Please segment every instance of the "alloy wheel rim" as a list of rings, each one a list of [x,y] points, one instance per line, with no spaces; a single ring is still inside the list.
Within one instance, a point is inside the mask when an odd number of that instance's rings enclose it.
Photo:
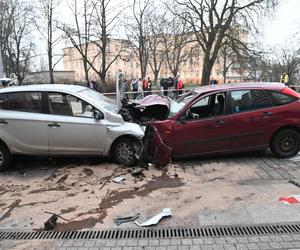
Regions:
[[[287,153],[293,150],[296,146],[296,140],[290,135],[288,134],[284,136],[280,139],[279,144],[279,148],[281,152]]]
[[[125,163],[129,163],[131,162],[134,155],[133,149],[132,148],[129,144],[125,143],[119,143],[117,147],[117,155],[120,160]]]

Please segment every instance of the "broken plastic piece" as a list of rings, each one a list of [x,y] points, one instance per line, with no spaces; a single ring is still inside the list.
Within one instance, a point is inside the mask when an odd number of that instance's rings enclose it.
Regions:
[[[138,212],[136,215],[127,217],[118,217],[114,219],[115,224],[119,226],[120,225],[123,223],[134,221],[139,218],[140,214]]]
[[[120,183],[124,180],[127,179],[123,176],[119,176],[112,179],[112,181],[116,183]]]
[[[141,224],[136,221],[134,222],[139,226],[144,227],[148,226],[155,225],[164,217],[168,217],[173,215],[172,214],[171,208],[164,208],[161,212],[145,222]]]
[[[292,195],[294,196],[284,197],[279,198],[279,201],[281,201],[285,203],[286,204],[293,204],[300,203],[300,195]]]

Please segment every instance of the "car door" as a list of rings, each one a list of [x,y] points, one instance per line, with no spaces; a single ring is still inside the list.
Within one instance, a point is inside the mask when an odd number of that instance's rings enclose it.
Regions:
[[[173,154],[178,157],[192,155],[201,155],[209,153],[222,152],[229,151],[231,131],[231,126],[226,114],[226,102],[227,104],[226,92],[222,93],[216,93],[202,97],[191,105],[186,111],[186,116],[181,118],[174,123],[173,133],[174,135],[174,145],[175,145]],[[219,103],[218,99],[223,99],[223,103]],[[222,98],[218,97],[222,95]]]
[[[280,117],[279,116],[278,112],[274,112],[276,108],[271,103],[265,91],[260,89],[250,89],[248,90],[238,90],[230,92],[232,114],[229,116],[232,128],[232,132],[231,147],[234,151],[238,150],[257,149],[263,148],[268,146],[270,136],[273,126]]]
[[[105,150],[106,145],[107,125],[105,119],[95,119],[94,117],[92,105],[74,96],[68,94],[56,92],[48,92],[48,99],[49,103],[48,128],[49,148],[50,154],[87,154],[91,155],[98,154],[102,154]]]
[[[34,91],[30,92],[13,92],[4,94],[0,94],[0,107],[1,111],[0,128],[0,137],[9,145],[10,149],[13,153],[28,154],[48,154],[48,149],[47,126],[46,116],[43,112],[42,92]]]

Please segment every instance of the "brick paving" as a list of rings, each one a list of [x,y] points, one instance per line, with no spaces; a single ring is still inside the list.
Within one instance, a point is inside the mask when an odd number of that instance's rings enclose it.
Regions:
[[[256,249],[300,249],[300,234],[293,234],[289,235],[264,236],[242,237],[206,237],[189,239],[185,238],[179,239],[144,239],[112,240],[51,240],[11,241],[0,241],[0,250],[9,249],[38,249],[61,250],[75,250],[86,249],[90,250],[94,249],[109,250],[186,250],[223,249],[234,250],[243,249],[247,250]]]
[[[271,155],[266,154],[262,153],[263,154],[247,154],[244,156],[239,155],[237,156],[231,156],[219,157],[212,159],[191,160],[187,161],[182,161],[177,162],[181,167],[188,171],[192,171],[195,175],[199,175],[203,174],[199,172],[200,166],[203,167],[215,164],[222,164],[224,168],[233,164],[240,165],[245,165],[252,167],[256,169],[255,176],[252,176],[250,180],[281,180],[296,179],[300,179],[300,159],[300,154],[299,156],[289,160],[285,159],[278,159]]]

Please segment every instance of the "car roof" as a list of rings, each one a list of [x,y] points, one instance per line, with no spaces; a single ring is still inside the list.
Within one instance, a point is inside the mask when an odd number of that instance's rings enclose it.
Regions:
[[[230,90],[249,89],[256,89],[277,90],[281,90],[285,87],[286,87],[284,84],[275,82],[247,82],[243,83],[237,83],[210,85],[208,86],[198,87],[193,90],[197,93],[209,92],[216,91],[221,91],[225,90],[226,91]]]
[[[59,91],[57,92],[63,91],[78,92],[87,88],[85,86],[77,85],[57,84],[36,84],[34,85],[26,85],[9,87],[1,89],[0,88],[0,93],[5,93],[25,91]]]

